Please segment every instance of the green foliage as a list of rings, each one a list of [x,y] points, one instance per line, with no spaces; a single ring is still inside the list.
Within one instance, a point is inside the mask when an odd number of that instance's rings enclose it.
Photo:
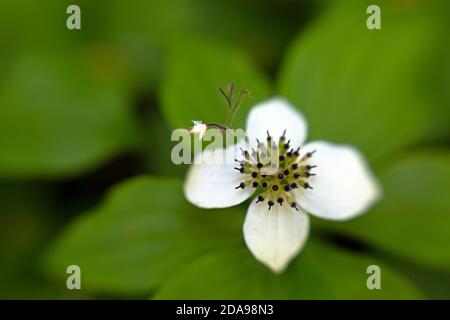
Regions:
[[[372,298],[414,298],[419,297],[411,285],[382,262],[376,259],[347,252],[341,249],[320,245],[308,244],[308,248],[283,275],[274,275],[252,257],[242,241],[241,226],[244,209],[215,210],[214,214],[208,214],[187,204],[180,194],[180,184],[175,180],[142,177],[131,180],[116,188],[99,208],[86,214],[72,224],[48,255],[47,268],[62,279],[67,265],[76,264],[82,268],[84,285],[87,290],[129,295],[145,293],[162,285],[156,296],[162,298]],[[370,291],[365,287],[367,276],[365,270],[370,263],[382,266],[384,291]]]
[[[70,31],[65,26],[67,0],[42,4],[32,0],[23,0],[21,6],[4,0],[0,5],[0,252],[0,298],[23,298],[150,297],[162,298],[359,299],[423,298],[416,285],[429,297],[448,297],[450,224],[448,136],[450,68],[447,36],[449,4],[437,1],[378,1],[382,9],[382,30],[370,31],[366,27],[368,1],[302,1],[298,2],[219,0],[118,1],[78,1],[82,12],[82,30]],[[218,89],[234,80],[237,93],[242,86],[253,92],[238,114],[234,127],[242,127],[250,107],[273,94],[270,81],[281,65],[276,92],[287,97],[305,114],[310,130],[309,139],[321,139],[357,145],[375,166],[384,186],[384,198],[372,211],[350,222],[313,221],[311,240],[283,274],[275,275],[254,259],[243,242],[242,225],[247,205],[224,210],[202,210],[185,202],[181,182],[187,166],[175,166],[170,159],[170,128],[188,128],[193,120],[225,122],[228,108]],[[66,267],[72,264],[81,266],[83,291],[75,292],[66,290]],[[367,290],[365,269],[373,263],[382,267],[382,290]],[[358,252],[333,240],[329,233],[351,238],[357,243],[368,243]],[[91,208],[105,192],[109,195],[97,207]],[[415,152],[418,146],[428,148],[431,144],[436,150]],[[128,179],[136,173],[153,175]],[[113,182],[124,180],[110,192]]]
[[[184,267],[187,262],[202,253],[228,243],[234,243],[241,240],[240,238],[229,238],[226,230],[240,229],[242,216],[238,216],[233,210],[218,210],[217,214],[208,214],[186,203],[181,193],[181,186],[178,181],[165,179],[140,177],[131,180],[115,188],[100,207],[93,211],[87,213],[74,222],[63,234],[49,254],[47,268],[54,275],[63,278],[67,266],[73,264],[79,265],[83,274],[83,283],[86,289],[112,293],[131,294],[144,294],[155,288],[174,272]]]
[[[250,52],[258,64],[268,67],[274,65],[282,54],[285,45],[296,31],[296,25],[301,12],[300,5],[296,3],[285,3],[286,9],[298,10],[300,14],[286,17],[284,8],[275,2],[268,6],[263,5],[258,1],[244,1],[236,0],[220,1],[198,0],[173,0],[157,1],[135,0],[131,4],[118,0],[106,2],[114,8],[108,11],[113,13],[117,43],[124,51],[128,52],[138,66],[138,72],[145,70],[146,76],[153,79],[149,81],[158,81],[161,70],[160,65],[166,48],[180,42],[186,42],[187,38],[200,35],[242,48],[245,52]]]
[[[430,96],[430,88],[423,83],[429,74],[427,70],[431,67],[435,67],[435,58],[430,52],[442,52],[441,44],[446,37],[441,31],[443,27],[432,6],[409,6],[384,2],[382,6],[382,28],[378,30],[370,30],[366,28],[364,12],[369,3],[357,1],[349,1],[335,6],[314,23],[311,28],[299,35],[288,52],[280,77],[280,93],[291,99],[304,113],[310,124],[311,139],[324,139],[337,142],[354,144],[361,148],[370,159],[377,160],[425,138],[427,132],[442,130],[436,127],[431,130],[430,126],[445,110],[445,106],[434,103]]]
[[[348,222],[332,225],[325,223],[328,227],[340,230],[346,234],[366,241],[386,251],[408,259],[422,265],[449,270],[450,266],[450,253],[448,244],[450,243],[450,199],[448,195],[450,188],[450,153],[443,151],[424,151],[412,155],[392,165],[382,176],[382,180],[384,187],[384,199],[373,211],[354,220]]]
[[[280,275],[273,274],[253,258],[246,248],[231,251],[217,252],[199,259],[189,265],[183,270],[168,280],[156,294],[156,298],[163,299],[417,299],[422,297],[417,290],[400,275],[394,271],[385,263],[376,259],[337,248],[324,245],[319,242],[312,240],[285,272]],[[367,290],[366,281],[369,276],[366,272],[367,267],[373,264],[380,266],[382,271],[382,290]]]
[[[0,263],[0,280],[1,286],[0,299],[47,299],[76,298],[83,295],[78,292],[70,292],[61,286],[55,286],[51,283],[40,273],[36,263],[39,259],[43,249],[48,242],[51,234],[58,228],[59,220],[52,217],[51,206],[51,193],[47,188],[32,186],[21,183],[0,184]]]
[[[252,105],[258,101],[268,96],[269,92],[267,80],[262,73],[258,71],[247,56],[238,50],[217,42],[195,40],[190,37],[189,41],[174,44],[167,56],[165,76],[162,81],[161,90],[161,102],[164,114],[170,125],[174,128],[190,127],[193,120],[224,122],[227,115],[226,102],[217,89],[232,81],[236,83],[238,93],[240,87],[251,88],[252,98],[248,98],[236,116],[235,127],[243,127],[246,114]]]
[[[105,83],[100,73],[89,73],[82,56],[68,54],[64,57],[47,53],[43,53],[20,56],[16,59],[9,73],[3,75],[6,79],[0,89],[0,164],[0,175],[17,177],[44,176],[58,176],[76,173],[94,165],[122,149],[130,146],[132,131],[131,123],[127,108],[125,94],[118,86]]]

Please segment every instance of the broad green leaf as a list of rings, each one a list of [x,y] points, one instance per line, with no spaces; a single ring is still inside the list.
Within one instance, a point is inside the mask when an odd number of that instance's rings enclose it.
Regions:
[[[234,81],[237,91],[244,86],[252,92],[252,98],[247,99],[236,118],[235,127],[242,127],[246,114],[250,107],[258,101],[268,96],[269,92],[267,80],[262,73],[258,71],[246,55],[235,49],[219,42],[205,41],[188,38],[170,48],[165,64],[165,74],[162,81],[160,95],[163,113],[171,126],[175,128],[191,127],[192,120],[222,122],[226,121],[227,109],[224,98],[220,95],[218,88]]]
[[[423,151],[403,159],[389,168],[381,178],[384,186],[384,198],[371,212],[351,221],[332,225],[326,224],[330,228],[339,229],[349,235],[362,239],[387,251],[420,264],[445,270],[450,269],[450,252],[449,248],[450,238],[450,200],[449,196],[450,184],[450,153],[446,151]]]
[[[297,10],[301,15],[304,4],[298,3],[291,3],[281,6],[277,3],[266,2],[263,6],[259,2],[247,1],[237,3],[233,1],[183,0],[150,1],[142,0],[134,0],[132,5],[119,0],[108,1],[108,6],[113,8],[107,12],[112,12],[114,19],[116,42],[132,59],[138,65],[137,72],[145,70],[148,81],[156,81],[164,71],[161,61],[164,57],[164,49],[172,44],[185,41],[186,36],[191,34],[198,35],[220,40],[237,46],[250,53],[260,64],[266,67],[273,67],[281,55],[287,42],[295,31],[299,15],[287,16],[286,12]]]
[[[346,1],[334,6],[308,29],[300,34],[288,52],[280,77],[279,90],[281,94],[286,96],[304,112],[309,122],[310,139],[324,139],[337,142],[354,144],[360,147],[371,160],[378,160],[390,153],[424,138],[431,131],[441,131],[432,127],[437,117],[445,111],[447,104],[443,101],[436,101],[430,97],[430,88],[423,79],[430,79],[429,67],[437,69],[435,55],[429,52],[442,51],[445,40],[444,27],[432,1],[418,5],[409,5],[385,1],[382,5],[381,16],[382,28],[378,30],[369,30],[366,25],[368,1]],[[441,58],[441,66],[446,62]]]
[[[235,230],[234,234],[239,234],[243,216],[239,209],[203,211],[186,203],[182,194],[181,185],[178,181],[158,178],[138,177],[116,187],[99,208],[87,213],[71,224],[51,250],[47,258],[47,268],[52,275],[58,278],[64,278],[67,265],[75,264],[81,267],[84,289],[92,291],[97,291],[127,295],[138,294],[147,294],[174,272],[185,267],[186,263],[200,254],[227,244],[229,245],[241,241],[240,237],[229,237],[230,230]]]
[[[56,176],[69,175],[89,168],[131,145],[133,132],[131,119],[129,114],[127,96],[123,87],[121,77],[115,67],[110,68],[104,65],[108,55],[105,51],[97,51],[86,48],[75,53],[67,51],[52,51],[22,54],[13,59],[0,84],[0,176],[24,177],[35,176]]]
[[[385,263],[376,259],[322,244],[312,239],[297,259],[280,275],[274,274],[254,259],[246,248],[242,248],[231,251],[217,252],[199,259],[189,265],[166,282],[156,294],[156,299],[407,299],[420,298],[421,296],[413,286],[400,275],[395,272]],[[368,290],[367,285],[367,267],[374,264],[381,267],[381,290]]]

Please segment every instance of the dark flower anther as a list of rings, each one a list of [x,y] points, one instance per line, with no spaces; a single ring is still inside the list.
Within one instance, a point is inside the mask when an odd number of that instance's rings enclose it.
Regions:
[[[303,187],[305,188],[303,189],[313,189],[308,183],[304,183]]]
[[[258,148],[261,148],[265,145],[259,141],[260,140],[256,139]]]
[[[286,149],[288,149],[290,146],[290,140],[286,142],[283,147]]]
[[[311,158],[314,154],[316,151],[317,150],[313,150],[313,151],[306,153],[306,157],[309,158]]]
[[[289,152],[288,151],[286,155],[288,156],[286,157],[290,157],[289,158],[293,156],[293,149],[292,148]]]
[[[238,185],[240,186],[235,187],[235,189],[239,189],[240,188],[244,189],[245,188],[245,184],[242,182]]]
[[[286,136],[286,130],[279,138],[271,136],[267,130],[267,142],[256,139],[258,146],[257,150],[251,149],[250,155],[246,150],[242,150],[243,160],[235,160],[241,165],[234,169],[249,176],[249,180],[245,180],[238,185],[236,189],[252,187],[262,192],[258,195],[257,202],[263,202],[265,198],[268,201],[269,209],[276,204],[282,205],[285,202],[294,209],[299,210],[298,205],[293,201],[302,196],[303,189],[313,189],[308,182],[308,178],[316,174],[309,171],[317,166],[304,163],[316,152],[313,151],[300,155],[300,147],[295,149],[290,147],[291,141]],[[301,192],[291,193],[291,190],[301,188]]]

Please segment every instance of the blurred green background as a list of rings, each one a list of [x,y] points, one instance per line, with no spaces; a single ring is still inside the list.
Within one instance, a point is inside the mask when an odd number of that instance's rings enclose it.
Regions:
[[[118,1],[4,1],[0,7],[0,299],[190,298],[387,299],[450,299],[450,44],[448,40],[450,6],[444,1],[406,0],[374,1],[212,0]],[[236,122],[241,126],[251,105],[273,95],[284,95],[302,110],[309,122],[310,138],[353,144],[362,149],[382,182],[385,198],[367,214],[348,222],[313,221],[308,244],[282,275],[274,275],[254,259],[244,245],[241,228],[248,204],[224,210],[201,210],[185,202],[181,189],[186,166],[175,166],[170,162],[171,129],[191,126],[191,120],[224,122],[227,110],[216,88],[232,81],[254,93],[239,114]],[[366,289],[366,268],[373,263],[382,267],[382,290]],[[66,289],[66,267],[72,264],[81,266],[82,290]],[[381,30],[366,29],[367,5],[378,4],[381,8]],[[81,9],[81,30],[66,29],[67,5],[78,4]]]

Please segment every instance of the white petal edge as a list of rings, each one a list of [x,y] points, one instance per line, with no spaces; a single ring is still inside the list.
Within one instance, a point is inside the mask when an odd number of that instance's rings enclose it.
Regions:
[[[321,141],[307,143],[302,149],[303,154],[304,153],[316,150],[313,156],[307,163],[318,166],[311,170],[317,175],[309,177],[308,182],[313,188],[308,190],[300,189],[295,190],[296,199],[300,206],[309,213],[324,219],[337,220],[345,220],[353,218],[367,211],[381,196],[381,188],[377,180],[364,157],[356,148],[346,145],[339,145]]]
[[[269,267],[273,272],[278,273],[284,271],[288,264],[300,251],[303,247],[307,239],[309,231],[309,218],[307,214],[296,210],[286,205],[280,206],[278,204],[269,209],[266,201],[262,203],[256,203],[257,199],[254,199],[248,209],[243,228],[244,238],[247,246],[257,260]]]
[[[225,149],[207,150],[202,153],[202,161],[198,160],[199,155],[196,156],[194,162],[188,170],[183,189],[185,196],[189,202],[199,207],[206,208],[223,208],[233,206],[243,202],[251,196],[255,189],[248,187],[244,189],[235,189],[242,181],[244,176],[235,169],[236,164],[234,160],[239,149],[239,145],[233,145]]]
[[[286,128],[286,137],[291,140],[291,146],[296,148],[301,146],[305,141],[307,133],[307,123],[303,115],[292,105],[285,99],[280,97],[275,97],[262,102],[254,106],[251,110],[247,118],[246,127],[246,132],[249,140],[252,145],[255,143],[256,139],[263,141],[267,138],[267,130],[270,134],[276,142]]]

